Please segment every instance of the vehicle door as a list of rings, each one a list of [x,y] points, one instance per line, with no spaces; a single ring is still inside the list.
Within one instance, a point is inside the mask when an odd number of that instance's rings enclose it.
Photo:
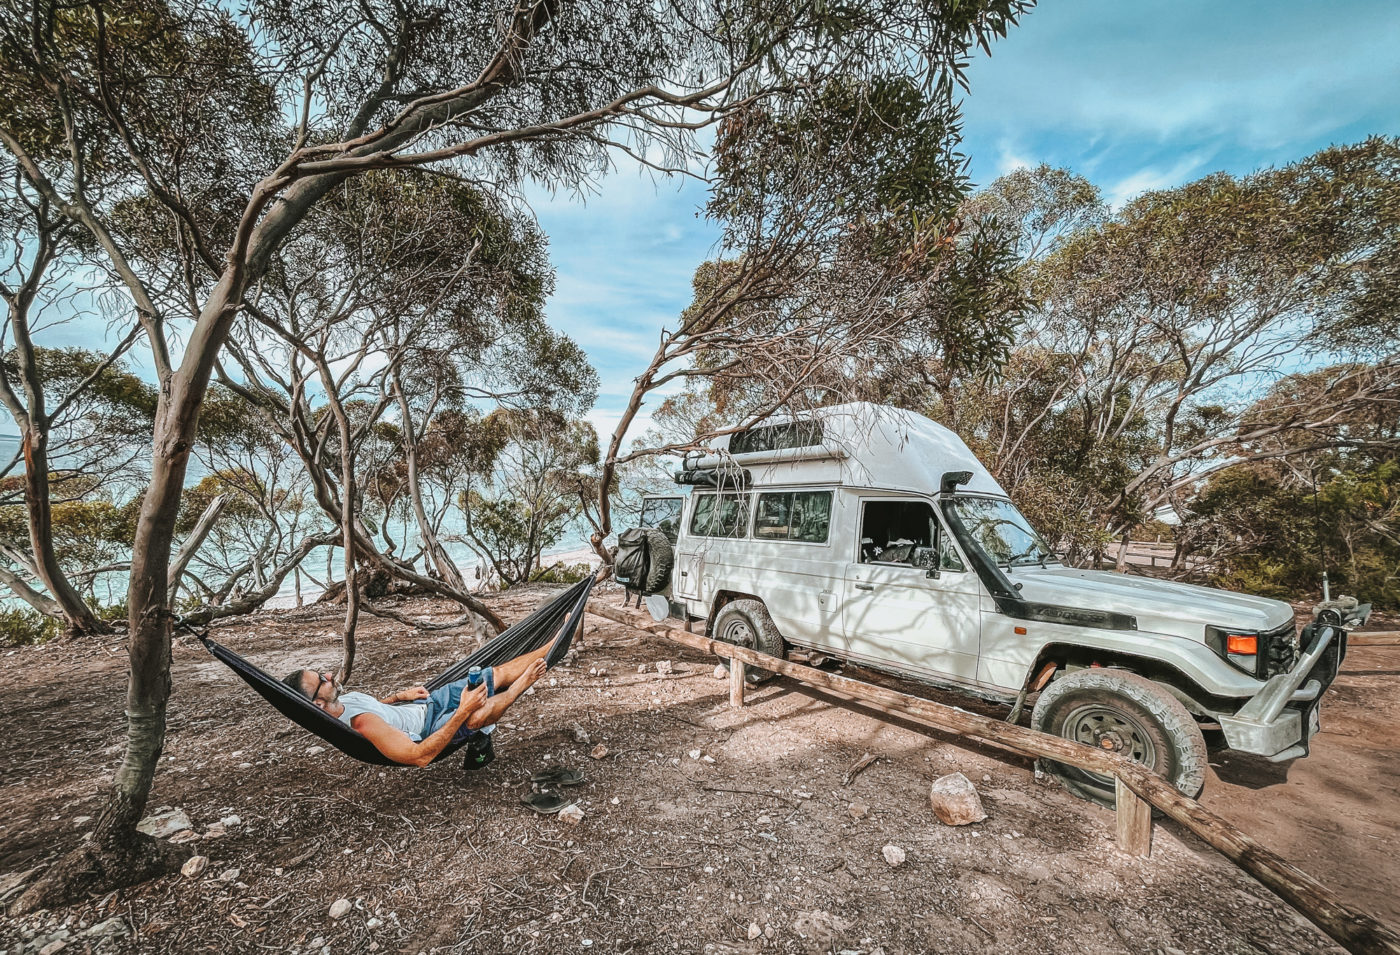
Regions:
[[[761,598],[784,639],[801,646],[840,651],[842,644],[842,629],[833,588],[840,589],[844,568],[844,549],[838,550],[832,517],[841,518],[833,509],[834,489],[789,488],[756,491],[752,532],[748,547],[755,569],[753,589],[749,591]]]
[[[976,683],[980,637],[979,628],[981,585],[969,568],[929,501],[912,497],[865,497],[860,503],[858,547],[846,569],[842,613],[847,653],[853,658],[916,674],[935,675],[966,683]]]
[[[659,530],[664,534],[674,547],[677,543],[684,501],[684,497],[679,495],[656,496],[648,495],[643,498],[640,512],[639,527]]]

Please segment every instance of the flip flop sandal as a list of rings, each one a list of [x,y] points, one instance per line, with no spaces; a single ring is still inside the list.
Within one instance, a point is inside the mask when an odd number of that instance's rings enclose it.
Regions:
[[[557,813],[567,806],[573,801],[566,799],[557,793],[550,791],[528,793],[522,797],[521,802],[537,813],[548,815]]]
[[[544,785],[576,786],[583,783],[585,778],[581,770],[571,769],[561,767],[537,772],[531,776],[530,783]]]

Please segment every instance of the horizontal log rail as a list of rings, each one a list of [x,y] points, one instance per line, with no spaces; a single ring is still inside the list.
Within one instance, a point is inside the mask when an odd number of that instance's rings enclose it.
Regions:
[[[1378,631],[1372,632],[1353,633],[1348,635],[1347,642],[1348,647],[1371,646],[1400,646],[1400,631]]]
[[[589,602],[590,614],[643,630],[698,651],[731,660],[730,703],[743,705],[743,668],[749,665],[843,694],[884,711],[915,718],[943,732],[999,746],[1025,756],[1048,759],[1116,778],[1117,836],[1125,851],[1143,856],[1149,852],[1152,820],[1148,805],[1155,807],[1222,853],[1352,953],[1400,955],[1400,934],[1376,919],[1351,907],[1325,886],[1269,850],[1195,800],[1181,794],[1165,778],[1124,757],[1091,746],[757,652],[654,622],[647,614],[595,600]]]

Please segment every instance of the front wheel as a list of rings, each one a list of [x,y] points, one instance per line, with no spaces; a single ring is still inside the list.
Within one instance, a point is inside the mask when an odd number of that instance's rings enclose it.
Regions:
[[[1076,671],[1055,681],[1041,694],[1033,710],[1031,724],[1034,729],[1118,753],[1159,773],[1186,796],[1196,797],[1204,786],[1208,756],[1202,732],[1183,704],[1162,687],[1141,676],[1118,669],[1092,668]],[[1114,777],[1047,761],[1047,767],[1072,793],[1103,805],[1112,806],[1116,798]]]
[[[762,602],[752,599],[739,599],[724,605],[716,616],[713,629],[714,639],[780,658],[786,658],[786,645]],[[773,673],[750,666],[745,667],[746,683],[758,684],[772,677]],[[729,670],[731,661],[727,658],[721,658],[722,665]]]

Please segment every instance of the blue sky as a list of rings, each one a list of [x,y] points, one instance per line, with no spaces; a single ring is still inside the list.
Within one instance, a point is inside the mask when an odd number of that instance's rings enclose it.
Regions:
[[[1188,0],[1052,0],[1033,11],[1011,35],[970,66],[971,93],[965,100],[964,148],[974,181],[984,185],[1015,166],[1045,163],[1070,167],[1098,184],[1116,204],[1146,189],[1175,186],[1220,169],[1237,174],[1299,158],[1329,144],[1356,141],[1370,134],[1400,134],[1400,2]],[[689,302],[689,276],[712,251],[718,233],[697,214],[706,190],[697,182],[661,181],[626,168],[607,178],[587,203],[562,197],[531,202],[548,236],[558,279],[549,319],[585,347],[603,382],[592,419],[603,434],[610,433],[631,389],[631,379],[646,366],[660,331]]]
[[[1048,0],[993,49],[992,57],[976,56],[969,71],[971,90],[964,103],[964,147],[974,182],[984,185],[1018,165],[1062,164],[1090,178],[1117,204],[1146,189],[1175,186],[1219,169],[1238,174],[1299,158],[1331,143],[1352,142],[1371,134],[1400,135],[1400,0],[1212,0]],[[602,436],[610,434],[630,393],[632,379],[648,363],[660,332],[688,304],[692,271],[713,253],[717,232],[699,213],[706,187],[693,179],[664,179],[628,166],[601,180],[587,199],[534,192],[528,197],[549,239],[558,285],[548,308],[551,323],[584,346],[602,381],[592,419]],[[46,346],[90,345],[95,318],[87,316],[39,335]],[[131,353],[138,370],[148,374],[140,346]],[[647,424],[645,409],[634,435]]]

